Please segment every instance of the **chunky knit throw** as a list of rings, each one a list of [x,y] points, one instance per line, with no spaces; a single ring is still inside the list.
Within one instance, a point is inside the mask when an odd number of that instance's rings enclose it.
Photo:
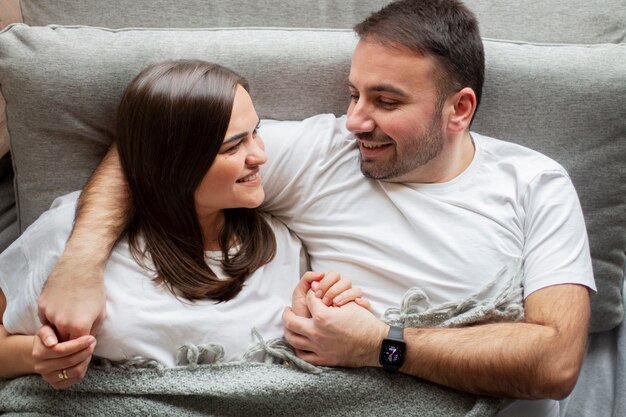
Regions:
[[[137,359],[118,363],[97,359],[82,382],[66,390],[55,391],[38,376],[28,376],[0,382],[0,411],[9,416],[270,416],[370,416],[477,417],[495,416],[501,400],[460,392],[401,374],[390,374],[378,368],[352,369],[317,367],[300,360],[281,338],[266,342],[257,334],[259,342],[241,362],[221,363],[223,352],[219,345],[182,346],[177,353],[178,367],[165,368],[155,361]],[[388,309],[384,317],[387,322],[403,326],[463,326],[492,321],[517,320],[523,317],[520,264],[514,268],[504,269],[491,284],[460,302],[431,307],[422,290],[413,288],[407,293],[400,307]],[[498,282],[502,287],[493,297],[484,297]]]

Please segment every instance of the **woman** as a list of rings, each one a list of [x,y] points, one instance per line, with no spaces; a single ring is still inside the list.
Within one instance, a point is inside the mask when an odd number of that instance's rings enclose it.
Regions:
[[[3,318],[0,328],[0,377],[12,377],[37,372],[56,388],[66,388],[82,379],[92,354],[113,360],[121,360],[139,357],[157,360],[167,366],[174,366],[177,348],[187,344],[220,344],[223,348],[224,360],[239,360],[257,341],[251,330],[256,329],[265,340],[282,336],[281,312],[291,301],[292,290],[297,283],[301,291],[311,286],[331,299],[342,294],[342,304],[359,298],[360,291],[334,273],[322,274],[306,273],[298,284],[297,279],[307,267],[301,244],[280,222],[255,210],[265,199],[258,168],[266,161],[263,143],[257,132],[259,120],[249,95],[247,81],[228,69],[201,61],[171,61],[148,66],[127,87],[118,109],[117,122],[117,145],[134,209],[125,236],[114,249],[106,268],[107,317],[96,337],[86,336],[48,347],[43,343],[52,330],[37,320],[37,300],[46,279],[63,248],[71,230],[78,192],[59,198],[0,258],[0,314]]]

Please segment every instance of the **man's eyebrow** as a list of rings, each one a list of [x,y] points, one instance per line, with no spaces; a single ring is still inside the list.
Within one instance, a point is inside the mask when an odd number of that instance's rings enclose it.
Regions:
[[[239,140],[247,136],[249,132],[240,132],[228,138],[223,141],[222,146],[226,144],[230,143],[234,141]],[[260,120],[259,120],[256,125],[255,130],[259,128],[260,124]]]
[[[409,95],[402,90],[392,85],[383,83],[366,88],[368,92],[388,92],[400,97],[401,98],[405,98]],[[350,82],[348,82],[349,88],[354,89],[358,89]]]

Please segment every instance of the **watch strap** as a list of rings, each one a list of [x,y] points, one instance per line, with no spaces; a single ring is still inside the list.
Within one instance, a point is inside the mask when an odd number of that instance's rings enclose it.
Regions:
[[[400,327],[392,326],[390,326],[390,327],[387,338],[390,339],[399,340],[403,341],[404,339],[403,335],[404,331],[404,329]]]

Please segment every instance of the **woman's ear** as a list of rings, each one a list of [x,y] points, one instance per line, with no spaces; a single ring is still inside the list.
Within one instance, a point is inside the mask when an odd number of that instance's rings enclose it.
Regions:
[[[476,96],[472,88],[466,87],[449,97],[448,102],[450,112],[448,116],[448,130],[454,132],[461,132],[468,129],[471,121],[476,109]]]

